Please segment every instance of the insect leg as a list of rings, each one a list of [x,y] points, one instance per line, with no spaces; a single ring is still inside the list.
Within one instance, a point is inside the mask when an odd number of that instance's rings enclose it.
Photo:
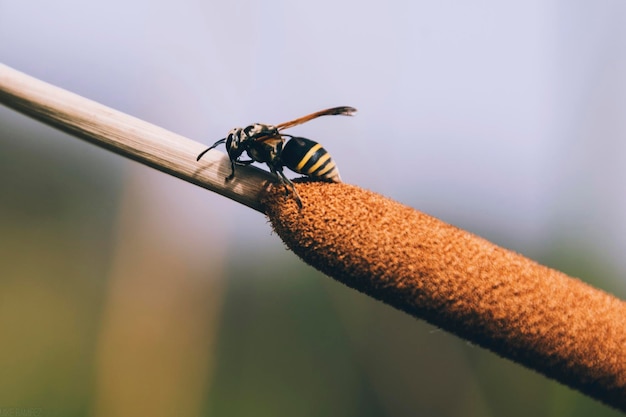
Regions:
[[[231,174],[224,179],[227,181],[229,181],[233,179],[235,175],[235,163],[232,159],[231,162]]]
[[[289,186],[292,192],[299,207],[299,208],[303,208],[302,202],[296,190],[295,186],[291,180],[285,176],[281,166],[276,167],[276,168],[268,164],[270,166],[270,170],[278,177],[280,182],[284,185],[287,196],[289,193]]]
[[[250,160],[243,161],[239,160],[231,160],[231,173],[227,178],[226,176],[226,181],[229,181],[233,179],[235,175],[235,165],[242,166],[247,166],[255,162],[256,161]]]

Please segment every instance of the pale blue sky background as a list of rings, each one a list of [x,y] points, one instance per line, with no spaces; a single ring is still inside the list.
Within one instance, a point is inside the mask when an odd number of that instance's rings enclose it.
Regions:
[[[274,1],[213,2],[187,1],[32,1],[0,0],[0,61],[19,70],[200,141],[212,143],[232,127],[253,122],[279,123],[328,106],[349,105],[359,108],[356,118],[322,118],[292,131],[322,142],[338,163],[344,180],[386,195],[533,257],[557,241],[580,242],[626,270],[622,254],[626,252],[626,4],[622,1],[526,1],[522,2],[402,1],[375,2],[324,0],[312,2]],[[204,235],[218,229],[232,236],[231,245],[253,244],[281,252],[282,245],[259,214],[212,194],[75,140],[48,136],[45,127],[25,143],[33,153],[56,155],[84,170],[97,170],[113,179],[133,171],[142,175],[167,230],[164,234],[182,244],[202,244]],[[30,124],[1,108],[3,123]]]

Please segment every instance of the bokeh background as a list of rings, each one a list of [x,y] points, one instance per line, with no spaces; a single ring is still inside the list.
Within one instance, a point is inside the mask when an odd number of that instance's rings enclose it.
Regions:
[[[255,122],[279,123],[330,106],[351,105],[360,109],[356,118],[322,118],[291,131],[321,141],[338,163],[344,180],[383,194],[626,298],[626,27],[625,1],[405,1],[369,2],[344,0],[207,2],[191,0],[26,1],[0,0],[0,62],[59,86],[210,145],[232,127]],[[242,416],[528,416],[613,416],[617,412],[582,395],[343,286],[303,264],[283,246],[262,215],[226,199],[56,131],[0,106],[0,412],[27,411],[47,416]]]

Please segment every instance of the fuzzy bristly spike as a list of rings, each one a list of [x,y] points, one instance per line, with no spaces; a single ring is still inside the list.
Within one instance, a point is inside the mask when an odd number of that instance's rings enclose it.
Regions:
[[[509,250],[504,249],[470,233],[377,194],[347,184],[310,182],[296,184],[303,205],[301,209],[280,190],[270,191],[264,202],[265,210],[276,232],[291,250],[308,263],[329,276],[351,287],[533,369],[606,403],[626,411],[626,302],[555,270],[548,268]]]

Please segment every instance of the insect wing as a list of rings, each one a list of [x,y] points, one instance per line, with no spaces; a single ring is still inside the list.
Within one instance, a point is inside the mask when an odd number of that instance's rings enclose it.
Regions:
[[[290,128],[302,124],[319,117],[329,115],[344,115],[351,116],[357,111],[355,108],[348,106],[341,106],[327,109],[316,112],[290,121],[282,123],[276,126],[280,130]]]

